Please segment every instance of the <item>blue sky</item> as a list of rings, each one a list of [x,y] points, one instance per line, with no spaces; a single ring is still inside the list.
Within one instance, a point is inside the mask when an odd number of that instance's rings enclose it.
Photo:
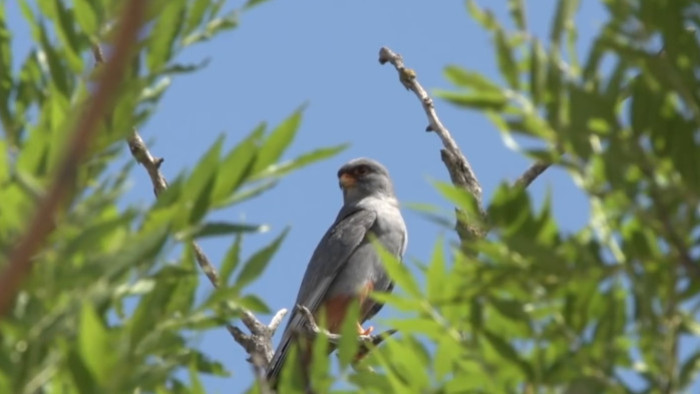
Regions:
[[[288,225],[292,227],[289,235],[262,278],[249,289],[260,295],[274,311],[292,305],[310,254],[342,205],[335,172],[348,159],[363,156],[374,158],[388,166],[400,201],[429,203],[452,209],[431,186],[431,180],[450,181],[439,155],[440,140],[424,130],[427,122],[416,98],[400,86],[393,68],[378,65],[377,56],[380,46],[387,46],[402,54],[407,65],[415,70],[421,83],[428,89],[451,88],[441,72],[448,63],[460,65],[500,81],[489,35],[469,18],[463,1],[288,1],[272,0],[242,15],[239,28],[214,40],[187,50],[179,61],[195,63],[210,57],[209,67],[197,73],[177,78],[160,104],[158,112],[139,130],[155,155],[166,158],[162,169],[169,180],[193,165],[220,133],[226,134],[228,147],[233,145],[261,121],[276,124],[301,105],[307,103],[301,129],[286,158],[323,146],[350,143],[350,148],[337,157],[292,174],[260,199],[213,214],[212,219],[269,224],[271,231],[245,238],[243,252],[247,254],[267,243]],[[438,114],[457,140],[481,181],[486,202],[499,183],[514,180],[531,162],[505,146],[496,128],[481,114],[456,108],[437,100]],[[550,169],[529,188],[539,203],[548,189],[552,192],[555,217],[565,231],[576,231],[588,222],[588,202],[563,170]],[[221,361],[233,372],[230,378],[206,378],[207,392],[240,392],[252,382],[252,374],[244,352],[223,328],[209,332],[198,339],[204,352]],[[453,241],[455,234],[441,229],[411,210],[403,209],[410,237],[406,257],[425,261],[440,233]],[[591,38],[607,17],[597,1],[584,1],[576,19],[579,36],[579,58],[586,57]],[[546,38],[556,0],[529,1],[528,18],[532,33]],[[149,205],[153,198],[147,175],[139,169],[134,170],[127,202]],[[16,50],[23,51],[30,45],[28,29],[12,1],[7,7]],[[220,261],[231,240],[223,238],[205,241],[202,245],[212,261]],[[479,1],[492,7],[501,20],[507,20],[507,1]],[[387,307],[375,319],[373,326],[397,313]],[[210,290],[207,282],[202,278],[202,294]]]

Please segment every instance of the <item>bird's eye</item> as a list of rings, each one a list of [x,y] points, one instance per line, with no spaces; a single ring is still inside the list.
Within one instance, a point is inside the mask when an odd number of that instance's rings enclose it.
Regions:
[[[369,172],[369,168],[366,166],[360,166],[355,170],[356,174],[361,176],[365,175]]]

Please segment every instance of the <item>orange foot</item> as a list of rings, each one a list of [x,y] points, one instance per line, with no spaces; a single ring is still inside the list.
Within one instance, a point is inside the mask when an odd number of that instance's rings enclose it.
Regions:
[[[357,323],[358,333],[359,335],[364,336],[370,335],[373,331],[374,330],[373,326],[370,326],[366,329],[365,330],[359,322]]]

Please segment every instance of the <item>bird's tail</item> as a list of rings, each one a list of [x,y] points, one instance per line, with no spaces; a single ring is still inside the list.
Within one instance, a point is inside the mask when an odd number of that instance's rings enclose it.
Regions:
[[[268,384],[272,389],[276,389],[279,378],[280,373],[287,357],[288,352],[291,341],[285,338],[276,351],[267,369],[266,374]]]

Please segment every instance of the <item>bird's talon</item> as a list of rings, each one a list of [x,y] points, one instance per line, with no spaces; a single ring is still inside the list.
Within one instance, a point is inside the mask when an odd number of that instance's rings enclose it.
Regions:
[[[367,336],[371,334],[373,332],[374,328],[373,326],[370,326],[366,329],[363,328],[359,322],[358,324],[358,334],[361,336]]]

